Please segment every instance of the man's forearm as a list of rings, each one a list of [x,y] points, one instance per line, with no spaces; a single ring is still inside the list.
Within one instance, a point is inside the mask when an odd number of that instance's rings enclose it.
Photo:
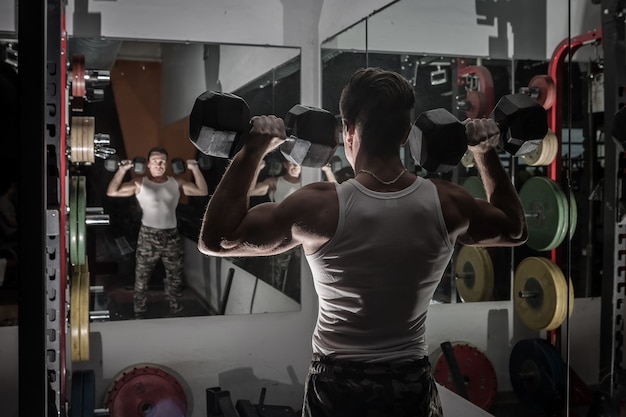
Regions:
[[[486,152],[474,155],[475,162],[480,174],[488,201],[495,206],[499,208],[512,218],[524,220],[524,216],[523,207],[520,202],[519,197],[510,177],[503,166],[495,149],[491,149]]]

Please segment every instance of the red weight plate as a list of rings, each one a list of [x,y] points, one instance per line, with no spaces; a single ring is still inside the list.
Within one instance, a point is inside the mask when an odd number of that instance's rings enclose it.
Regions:
[[[497,392],[497,379],[494,368],[489,360],[483,353],[473,346],[463,343],[453,344],[453,351],[459,366],[459,369],[464,379],[471,402],[477,406],[487,411],[490,409],[494,402]],[[453,377],[451,375],[444,355],[442,353],[437,360],[434,369],[434,375],[437,382],[456,393]]]
[[[547,110],[552,107],[556,98],[556,90],[554,82],[550,76],[546,75],[536,75],[529,81],[529,87],[533,93],[532,98]]]
[[[83,97],[86,95],[85,78],[85,59],[84,55],[74,55],[72,58],[72,97]]]
[[[145,364],[129,368],[119,374],[114,380],[108,392],[105,402],[111,417],[184,417],[187,412],[187,399],[182,386],[175,377],[158,366]]]
[[[465,100],[470,104],[468,110],[466,110],[466,117],[473,119],[481,117],[486,117],[487,109],[487,101],[486,94],[481,91],[472,90],[468,92]]]

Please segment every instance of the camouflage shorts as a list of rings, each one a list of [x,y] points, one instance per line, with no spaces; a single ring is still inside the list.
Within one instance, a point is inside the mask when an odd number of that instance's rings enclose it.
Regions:
[[[443,413],[431,366],[427,357],[407,364],[399,364],[367,363],[339,360],[314,355],[305,386],[305,396],[302,417],[353,417],[441,417]]]

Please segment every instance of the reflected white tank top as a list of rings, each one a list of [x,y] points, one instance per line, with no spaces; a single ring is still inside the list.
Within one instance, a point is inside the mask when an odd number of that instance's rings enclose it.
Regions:
[[[156,183],[144,176],[139,193],[136,196],[142,210],[142,224],[149,227],[160,229],[171,229],[177,227],[176,210],[179,201],[180,193],[178,182],[172,177],[168,177],[167,181],[163,183]]]
[[[270,198],[272,202],[281,202],[289,195],[301,187],[300,182],[296,183],[292,183],[286,180],[281,176],[277,178],[276,189],[271,193]]]
[[[339,203],[339,218],[337,228],[331,240],[317,252],[307,257],[312,273],[319,302],[317,323],[312,338],[313,352],[335,358],[369,362],[403,362],[428,356],[428,347],[425,340],[425,325],[427,310],[435,290],[450,260],[454,247],[446,228],[436,187],[431,181],[418,177],[413,185],[399,192],[382,193],[369,190],[354,179],[336,185]]]

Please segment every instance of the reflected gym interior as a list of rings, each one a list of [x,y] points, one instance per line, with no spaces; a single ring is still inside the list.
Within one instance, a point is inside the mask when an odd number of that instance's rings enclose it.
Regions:
[[[0,235],[0,399],[3,416],[167,416],[210,417],[299,416],[311,352],[311,334],[319,311],[311,274],[303,255],[281,264],[277,258],[217,258],[203,255],[196,249],[202,215],[230,159],[204,155],[190,140],[194,122],[190,116],[198,95],[210,90],[243,97],[253,115],[272,114],[284,117],[296,103],[323,108],[339,118],[338,100],[342,87],[357,68],[373,66],[398,72],[413,85],[417,98],[414,119],[432,109],[445,109],[459,120],[498,116],[508,96],[521,95],[539,105],[546,132],[525,152],[500,151],[500,158],[523,203],[530,236],[526,244],[512,248],[483,248],[458,245],[431,302],[426,325],[430,359],[446,416],[608,417],[626,415],[623,348],[626,275],[626,222],[625,167],[626,6],[623,1],[595,0],[442,0],[246,1],[49,0],[35,4],[11,0],[0,0],[0,92],[3,139],[0,143],[0,182],[3,200],[13,203],[18,229],[16,236]],[[182,315],[168,312],[164,265],[156,265],[148,285],[147,314],[141,321],[133,315],[134,262],[142,210],[134,197],[111,198],[105,192],[121,161],[134,161],[126,179],[143,176],[148,149],[160,145],[169,151],[168,175],[193,179],[184,161],[196,160],[209,189],[208,197],[181,196],[175,215],[184,245]],[[407,145],[403,151],[405,167],[416,175],[456,182],[477,198],[485,198],[482,182],[469,151],[454,165],[432,169],[421,165]],[[341,143],[328,162],[338,183],[354,177]],[[281,162],[269,155],[258,179],[282,174]],[[329,180],[320,169],[304,166],[301,183]],[[264,197],[251,197],[251,206],[268,200]]]

